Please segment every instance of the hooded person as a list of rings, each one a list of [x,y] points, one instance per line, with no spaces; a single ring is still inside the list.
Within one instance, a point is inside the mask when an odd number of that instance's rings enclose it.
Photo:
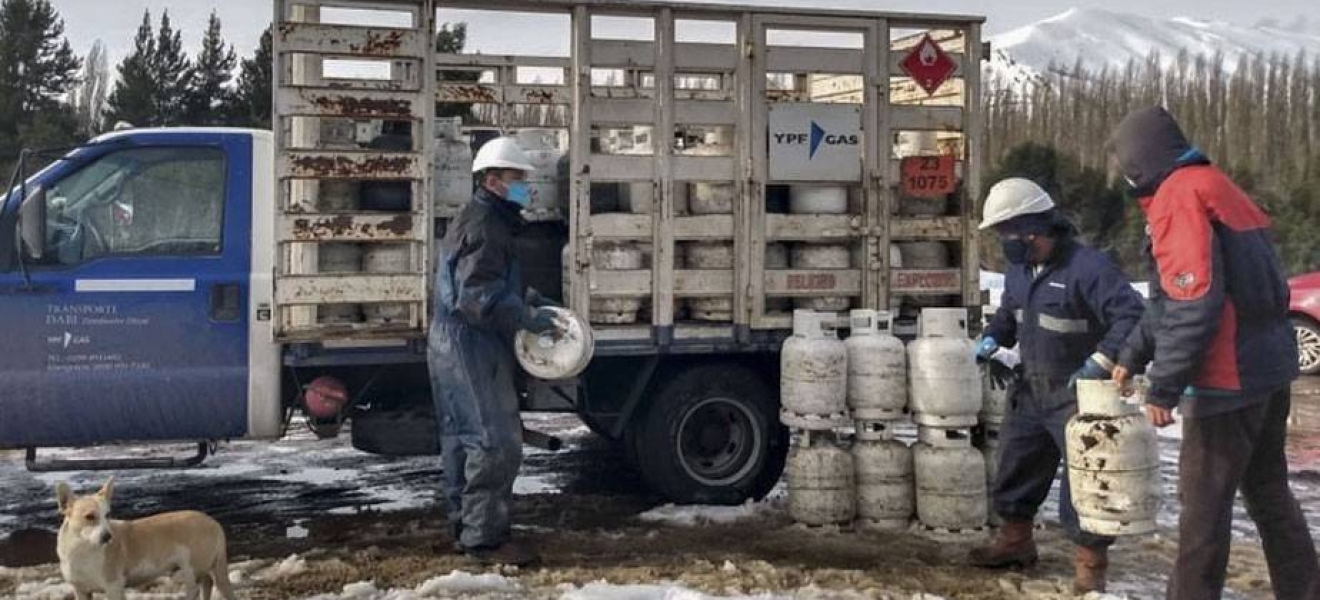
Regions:
[[[1147,373],[1146,415],[1157,428],[1172,424],[1175,407],[1183,418],[1179,466],[1180,514],[1178,555],[1169,582],[1167,598],[1209,600],[1221,597],[1229,555],[1233,503],[1239,490],[1261,535],[1275,597],[1281,600],[1320,599],[1320,566],[1305,519],[1289,487],[1285,446],[1291,382],[1298,373],[1298,353],[1289,316],[1289,290],[1270,238],[1268,216],[1235,184],[1190,143],[1173,117],[1160,106],[1134,111],[1120,123],[1109,144],[1116,166],[1140,203],[1148,224],[1147,252],[1159,281],[1152,281],[1152,306],[1121,351],[1113,379],[1124,384],[1133,373]]]
[[[1108,379],[1122,344],[1142,316],[1143,302],[1121,270],[1107,256],[1075,240],[1075,227],[1058,213],[1050,195],[1031,180],[1010,177],[992,186],[984,205],[981,229],[993,229],[998,233],[1006,261],[1005,286],[999,307],[976,348],[978,361],[992,360],[1000,348],[1019,347],[1021,376],[1009,384],[1009,412],[1000,437],[1001,451],[998,474],[992,490],[993,508],[1004,522],[991,544],[974,549],[969,557],[972,564],[990,569],[1033,565],[1039,558],[1033,535],[1033,519],[1049,493],[1065,451],[1065,427],[1077,410],[1074,384],[1077,379]],[[1062,475],[1059,515],[1067,536],[1075,545],[1075,592],[1105,591],[1110,539],[1083,531],[1071,499],[1066,468]]]
[[[516,385],[517,368],[513,348],[514,335],[521,330],[542,333],[556,328],[551,312],[538,309],[551,303],[524,287],[512,240],[526,226],[520,212],[531,202],[531,192],[525,177],[534,169],[526,155],[511,137],[493,138],[479,149],[472,165],[479,181],[472,197],[452,223],[439,246],[435,280],[434,315],[428,338],[428,366],[440,432],[445,494],[451,527],[458,547],[481,562],[520,565],[536,561],[536,552],[510,539],[510,508],[513,484],[522,462],[522,429]]]

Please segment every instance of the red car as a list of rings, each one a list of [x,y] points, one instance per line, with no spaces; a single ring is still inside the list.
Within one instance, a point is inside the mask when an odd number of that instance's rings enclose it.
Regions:
[[[1299,360],[1301,371],[1308,375],[1320,373],[1320,272],[1314,272],[1295,277],[1289,280],[1291,294],[1290,311],[1296,334],[1299,351]]]

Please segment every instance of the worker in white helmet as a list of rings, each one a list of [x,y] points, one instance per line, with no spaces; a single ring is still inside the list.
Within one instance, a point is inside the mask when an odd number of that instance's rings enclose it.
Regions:
[[[434,316],[428,336],[428,356],[431,384],[439,425],[446,496],[452,533],[462,551],[484,563],[524,565],[537,561],[536,552],[510,539],[510,508],[513,484],[522,462],[521,420],[515,384],[516,362],[512,348],[514,336],[520,330],[542,333],[556,328],[551,314],[541,308],[552,303],[524,287],[512,240],[526,224],[520,214],[533,198],[525,178],[534,170],[527,156],[511,137],[499,137],[480,147],[472,166],[478,182],[472,198],[449,227],[439,249],[435,281]]]
[[[1039,558],[1032,534],[1035,515],[1049,493],[1065,451],[1065,425],[1077,411],[1074,382],[1079,379],[1108,379],[1124,341],[1143,315],[1143,302],[1120,269],[1105,255],[1074,240],[1075,227],[1057,212],[1051,196],[1031,180],[1010,177],[993,186],[985,202],[981,230],[993,228],[999,235],[1006,261],[1005,287],[1000,306],[977,347],[978,361],[992,360],[1000,348],[1017,346],[1022,361],[1010,386],[1010,411],[1000,438],[1002,450],[997,478],[992,488],[993,508],[1004,522],[991,544],[973,550],[969,559],[975,565],[994,569],[1033,565]],[[1066,470],[1061,483],[1060,518],[1068,538],[1076,544],[1074,589],[1078,594],[1104,590],[1108,562],[1107,549],[1113,540],[1082,531],[1071,500]]]

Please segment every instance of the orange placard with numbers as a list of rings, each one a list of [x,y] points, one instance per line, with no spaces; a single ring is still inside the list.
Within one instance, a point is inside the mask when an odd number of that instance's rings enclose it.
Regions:
[[[954,192],[957,188],[956,165],[955,157],[948,155],[941,156],[917,156],[904,158],[901,163],[901,174],[900,191],[904,196],[928,198],[945,196]]]

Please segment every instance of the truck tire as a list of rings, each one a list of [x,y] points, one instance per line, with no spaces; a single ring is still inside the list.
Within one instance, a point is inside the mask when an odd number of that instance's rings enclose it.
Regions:
[[[724,365],[704,365],[688,369],[661,386],[651,399],[648,408],[632,421],[629,439],[633,444],[638,468],[649,486],[673,502],[688,504],[739,504],[750,498],[760,499],[776,484],[783,469],[788,443],[788,433],[777,421],[777,403],[769,386],[751,370],[740,366]]]
[[[389,456],[407,456],[438,455],[440,450],[434,409],[428,404],[410,404],[396,408],[355,413],[352,417],[350,429],[352,445],[359,450],[368,453]]]

